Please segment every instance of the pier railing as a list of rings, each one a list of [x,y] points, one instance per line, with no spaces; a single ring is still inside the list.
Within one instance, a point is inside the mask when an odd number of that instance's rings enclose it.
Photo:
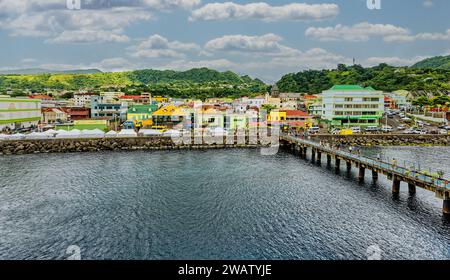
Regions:
[[[450,184],[449,180],[441,178],[436,178],[431,175],[425,174],[417,170],[410,169],[389,163],[376,159],[371,158],[357,154],[355,154],[338,149],[334,149],[328,146],[309,140],[299,138],[288,135],[282,135],[282,138],[305,145],[309,146],[333,155],[343,158],[344,160],[347,159],[378,169],[386,171],[394,175],[400,175],[413,181],[419,182],[428,185],[433,185],[438,188],[444,188],[450,190]]]

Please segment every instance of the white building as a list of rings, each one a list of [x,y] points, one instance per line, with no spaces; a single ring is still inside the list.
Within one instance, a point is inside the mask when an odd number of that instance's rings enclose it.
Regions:
[[[322,119],[328,121],[332,126],[337,127],[370,126],[378,126],[383,115],[384,109],[384,97],[383,92],[377,91],[370,87],[364,88],[360,86],[348,85],[337,85],[328,90],[323,92],[322,111]]]
[[[91,97],[92,96],[96,94],[88,93],[77,93],[79,94],[74,94],[74,104],[72,104],[76,107],[83,107],[88,108],[90,107]]]
[[[32,126],[37,126],[41,118],[41,99],[16,98],[12,98],[8,96],[0,96],[0,131],[7,128],[11,129],[28,128]]]

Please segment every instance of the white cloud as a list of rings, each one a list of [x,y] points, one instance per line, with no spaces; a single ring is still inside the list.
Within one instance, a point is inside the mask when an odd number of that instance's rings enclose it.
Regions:
[[[56,37],[47,42],[54,43],[91,43],[96,42],[96,43],[100,42],[104,43],[105,42],[121,42],[121,43],[129,41],[129,37],[125,35],[103,30],[77,30],[73,31],[64,31]]]
[[[434,5],[433,1],[431,0],[427,0],[423,1],[423,6],[427,8],[433,7]]]
[[[221,51],[235,53],[243,52],[248,53],[256,53],[268,55],[283,55],[292,54],[296,53],[296,50],[279,43],[283,40],[280,36],[271,33],[260,36],[232,35],[228,35],[218,38],[213,39],[209,41],[205,45],[204,50],[207,52],[214,52]]]
[[[129,53],[132,57],[149,58],[181,58],[185,57],[185,53],[188,52],[200,51],[200,47],[198,45],[191,43],[184,43],[177,41],[170,41],[166,38],[160,35],[155,34],[135,45],[128,48]]]
[[[387,42],[404,42],[425,41],[446,41],[450,40],[450,29],[445,33],[420,33],[413,35],[397,35],[387,36],[383,39]]]
[[[186,70],[194,68],[200,68],[205,67],[217,70],[226,70],[235,69],[239,65],[226,59],[216,59],[214,60],[201,60],[197,61],[183,60],[176,60],[164,65],[158,67],[156,68],[161,69]]]
[[[196,6],[200,4],[201,4],[201,0],[143,0],[143,3],[149,7],[153,9],[163,10],[170,9],[180,8],[185,9],[191,9]]]
[[[305,32],[305,36],[321,41],[340,41],[361,42],[365,42],[374,37],[381,37],[386,42],[403,42],[426,41],[443,41],[450,40],[450,29],[445,33],[424,33],[412,34],[408,29],[388,24],[373,24],[366,22],[358,23],[352,26],[347,26],[339,24],[333,27],[310,27]]]
[[[267,21],[296,20],[320,20],[334,18],[339,14],[339,6],[335,4],[316,4],[294,3],[281,6],[272,6],[266,3],[260,2],[241,5],[231,2],[227,2],[223,3],[210,3],[193,11],[190,18],[191,21],[200,20],[216,20],[239,19],[255,19]]]
[[[0,29],[8,30],[12,36],[23,36],[48,37],[47,42],[58,43],[84,43],[125,42],[129,39],[124,33],[124,29],[135,23],[154,19],[153,12],[159,10],[190,9],[200,4],[202,0],[120,0],[116,1],[88,0],[82,1],[82,10],[71,10],[67,9],[65,0],[21,0],[17,1],[7,0],[0,0]]]
[[[374,66],[378,65],[382,63],[385,63],[392,66],[410,66],[428,57],[426,56],[418,56],[410,58],[390,57],[371,57],[367,59],[366,60],[364,64],[364,65],[369,66]]]
[[[366,22],[361,22],[363,23],[358,23],[352,26],[347,26],[339,24],[333,27],[310,27],[305,31],[305,35],[314,39],[322,41],[345,41],[360,42],[367,41],[373,36],[378,36],[382,37],[391,36],[401,36],[406,35],[410,32],[407,29],[389,24],[373,24]]]

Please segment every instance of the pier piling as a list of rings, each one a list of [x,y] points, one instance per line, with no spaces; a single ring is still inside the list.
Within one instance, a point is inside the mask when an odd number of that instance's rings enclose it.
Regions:
[[[365,168],[360,166],[359,169],[358,179],[361,181],[363,181],[365,176]]]
[[[400,192],[400,186],[401,182],[395,175],[393,178],[392,193],[395,194],[399,194]]]
[[[408,186],[409,194],[413,195],[414,194],[416,193],[416,188],[415,184],[409,183]]]
[[[444,199],[443,202],[443,213],[446,215],[450,215],[450,199]]]
[[[372,170],[372,177],[373,181],[377,181],[378,179],[378,172],[374,170]]]

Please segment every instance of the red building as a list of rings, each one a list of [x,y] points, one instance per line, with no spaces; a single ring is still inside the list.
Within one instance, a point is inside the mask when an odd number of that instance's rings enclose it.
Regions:
[[[69,108],[64,108],[64,109],[67,113],[69,115],[69,119],[73,121],[76,120],[90,119],[90,110],[89,108],[77,107],[71,107]]]

